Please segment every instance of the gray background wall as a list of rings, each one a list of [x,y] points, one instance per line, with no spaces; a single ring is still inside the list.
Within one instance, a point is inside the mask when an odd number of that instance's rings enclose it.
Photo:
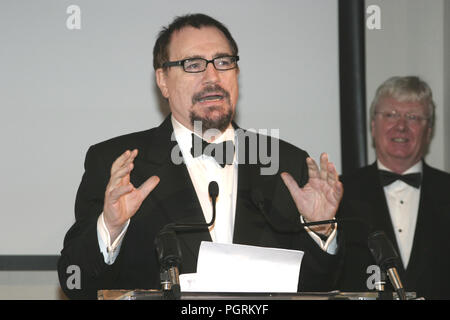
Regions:
[[[229,27],[240,47],[240,96],[238,121],[241,126],[249,128],[279,128],[281,137],[307,150],[316,158],[323,151],[328,151],[340,171],[337,12],[337,0],[227,1],[228,7],[209,1],[172,1],[165,3],[154,1],[69,1],[47,0],[38,2],[5,0],[0,3],[0,103],[2,114],[0,118],[0,144],[3,150],[0,164],[4,171],[0,192],[3,207],[0,228],[0,254],[58,254],[66,231],[72,223],[74,198],[83,170],[84,155],[89,145],[114,136],[158,125],[164,117],[154,83],[151,65],[152,47],[157,31],[175,16],[188,12],[204,12],[215,16]],[[378,84],[393,74],[420,74],[432,85],[437,105],[436,132],[427,161],[436,167],[450,171],[450,149],[445,142],[450,136],[448,102],[450,64],[448,60],[450,29],[450,7],[447,0],[367,0],[367,4],[378,4],[381,10],[381,30],[367,30],[367,97],[369,103]],[[50,299],[61,298],[58,288],[56,272],[32,272],[8,271],[0,273],[0,299]],[[65,25],[67,17],[66,9],[71,3],[81,7],[81,30],[68,30]],[[369,160],[374,160],[373,151],[369,149]]]
[[[449,90],[450,86],[449,78],[450,68],[450,49],[449,45],[450,35],[450,1],[446,0],[366,0],[366,5],[378,5],[381,10],[381,30],[366,30],[366,39],[367,108],[369,108],[376,89],[384,80],[393,75],[419,75],[428,82],[432,89],[436,107],[436,115],[435,132],[426,161],[431,165],[450,172],[450,147],[448,143],[450,136],[449,126],[450,114],[449,108],[450,100]],[[369,148],[369,161],[375,160],[374,148]],[[371,147],[371,137],[368,133],[369,145]]]
[[[66,1],[7,1],[0,4],[0,29],[2,40],[0,93],[3,115],[0,128],[1,145],[6,154],[0,159],[7,183],[0,185],[4,214],[8,222],[0,225],[0,253],[5,254],[58,254],[66,231],[73,222],[73,206],[75,194],[81,178],[85,153],[90,145],[115,136],[156,126],[164,119],[165,109],[161,106],[152,68],[152,51],[157,32],[175,16],[189,12],[206,12],[224,22],[235,36],[240,48],[240,96],[237,121],[244,128],[280,129],[280,137],[307,150],[316,158],[323,151],[327,151],[340,168],[339,110],[336,1],[227,1],[226,5],[203,0],[185,1]],[[76,3],[81,9],[81,30],[66,29],[66,7]]]
[[[59,254],[65,233],[73,222],[73,209],[75,194],[81,178],[85,153],[90,145],[115,136],[156,126],[162,121],[166,112],[155,87],[152,67],[152,50],[157,32],[175,16],[191,12],[203,12],[218,18],[228,26],[240,47],[240,96],[237,121],[244,128],[279,129],[282,138],[307,150],[316,158],[323,151],[327,151],[340,169],[337,13],[337,1],[291,0],[279,1],[231,0],[224,3],[201,0],[183,1],[146,1],[77,0],[11,1],[0,2],[0,36],[2,44],[0,54],[0,103],[2,110],[0,133],[2,152],[0,164],[4,171],[0,192],[3,206],[0,228],[0,254]],[[0,298],[18,298],[58,297],[56,274],[52,273],[11,271],[0,273]],[[81,30],[68,30],[66,8],[74,4],[81,8]]]

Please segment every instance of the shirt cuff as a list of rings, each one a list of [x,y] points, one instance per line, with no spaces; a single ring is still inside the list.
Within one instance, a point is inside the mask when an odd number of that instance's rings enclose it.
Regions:
[[[111,239],[110,234],[106,226],[104,219],[103,212],[99,217],[97,221],[97,233],[99,246],[104,258],[105,263],[109,265],[113,264],[119,253],[123,238],[130,223],[130,219],[128,219],[124,227],[119,235],[111,245]]]
[[[337,224],[335,224],[335,226],[332,232],[328,237],[326,240],[322,240],[320,236],[319,236],[308,227],[306,226],[304,227],[305,229],[315,242],[319,245],[321,249],[330,254],[336,254],[337,250],[337,237],[336,239],[337,231]],[[300,216],[301,223],[305,223],[305,222],[302,216]]]

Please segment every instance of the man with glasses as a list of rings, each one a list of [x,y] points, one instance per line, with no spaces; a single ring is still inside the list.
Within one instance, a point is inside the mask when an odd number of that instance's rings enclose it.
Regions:
[[[298,221],[310,222],[334,219],[343,191],[335,167],[329,162],[326,154],[321,154],[320,167],[303,151],[281,140],[271,139],[268,145],[279,146],[271,151],[280,168],[274,175],[261,174],[264,164],[260,161],[252,163],[239,158],[242,141],[238,140],[236,133],[243,130],[232,122],[238,98],[239,55],[237,45],[226,27],[210,17],[200,14],[179,17],[161,31],[154,47],[154,66],[157,84],[170,106],[171,114],[159,127],[109,140],[91,147],[87,153],[83,178],[77,194],[75,210],[76,222],[67,233],[58,266],[60,282],[65,293],[72,298],[95,298],[98,289],[128,289],[145,288],[160,289],[160,268],[154,244],[156,235],[169,223],[206,223],[212,216],[211,200],[208,193],[209,181],[217,181],[220,190],[217,200],[217,216],[215,223],[206,228],[177,233],[182,253],[181,273],[195,273],[200,242],[209,241],[300,250],[305,252],[301,268],[298,289],[302,291],[328,291],[333,289],[340,258],[334,223],[296,228]],[[197,140],[205,150],[211,146],[226,145],[225,160],[216,157],[221,147],[207,154],[196,151]],[[79,286],[71,284],[67,268],[74,265],[80,268],[81,282]],[[249,138],[263,139],[262,135],[248,133]]]
[[[345,192],[339,213],[341,217],[362,219],[366,224],[354,221],[341,224],[345,235],[345,256],[344,271],[340,280],[341,290],[365,291],[371,288],[374,281],[373,270],[367,267],[375,264],[367,246],[367,236],[370,231],[381,230],[387,234],[399,255],[398,268],[400,276],[407,291],[417,292],[418,296],[429,298],[450,298],[450,278],[448,274],[450,269],[450,237],[447,229],[450,222],[450,174],[432,168],[425,163],[424,158],[432,137],[435,107],[432,97],[432,92],[427,83],[415,76],[393,77],[385,81],[377,90],[370,109],[370,117],[371,132],[377,158],[376,162],[342,179],[345,188]]]

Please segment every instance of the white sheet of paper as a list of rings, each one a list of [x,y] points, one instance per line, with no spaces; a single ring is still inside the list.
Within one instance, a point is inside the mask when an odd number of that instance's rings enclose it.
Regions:
[[[293,250],[260,247],[245,245],[215,243],[211,242],[201,242],[197,266],[197,273],[180,275],[181,290],[185,292],[281,292],[293,293],[297,291],[300,269],[304,252]]]

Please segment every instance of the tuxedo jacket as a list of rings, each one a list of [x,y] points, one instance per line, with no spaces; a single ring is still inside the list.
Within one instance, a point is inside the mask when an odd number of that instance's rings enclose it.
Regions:
[[[450,222],[450,174],[437,170],[424,163],[418,214],[411,255],[406,269],[399,257],[398,264],[399,274],[403,284],[407,291],[416,292],[418,297],[424,297],[430,299],[450,299],[450,234],[449,230]],[[384,191],[379,178],[376,162],[371,165],[360,169],[350,176],[341,178],[344,185],[344,195],[337,217],[349,220],[340,224],[345,238],[344,242],[344,261],[342,273],[339,280],[339,288],[344,291],[368,291],[366,282],[371,273],[367,273],[367,266],[376,264],[368,248],[367,241],[369,233],[379,229],[385,232],[399,254],[399,250],[390,216]]]
[[[156,235],[167,223],[206,223],[201,207],[185,164],[177,165],[171,161],[171,153],[176,144],[171,137],[173,129],[169,116],[159,127],[115,138],[90,147],[86,155],[85,170],[76,198],[75,209],[76,222],[66,234],[58,265],[60,284],[67,296],[71,298],[96,298],[98,289],[160,289],[160,268],[154,244]],[[291,173],[301,187],[307,182],[306,152],[279,140],[279,171],[274,175],[260,175],[261,164],[239,164],[237,197],[233,243],[259,246],[291,249],[305,251],[298,287],[301,291],[328,291],[334,289],[341,255],[330,255],[320,248],[306,231],[292,232],[276,232],[299,221],[299,214],[291,197],[280,176],[283,171]],[[137,188],[152,175],[157,175],[161,181],[144,201],[138,211],[131,219],[122,243],[119,255],[112,265],[107,265],[99,248],[97,234],[97,220],[103,209],[103,202],[112,164],[125,150],[139,149],[130,178],[132,184]],[[211,241],[210,233],[205,227],[205,231],[177,232],[182,254],[180,274],[196,272],[197,257],[201,241]],[[276,217],[273,221],[267,220],[252,200],[252,192],[256,187],[263,193],[266,215]],[[81,280],[80,288],[74,288],[69,267],[74,264],[80,268]]]

